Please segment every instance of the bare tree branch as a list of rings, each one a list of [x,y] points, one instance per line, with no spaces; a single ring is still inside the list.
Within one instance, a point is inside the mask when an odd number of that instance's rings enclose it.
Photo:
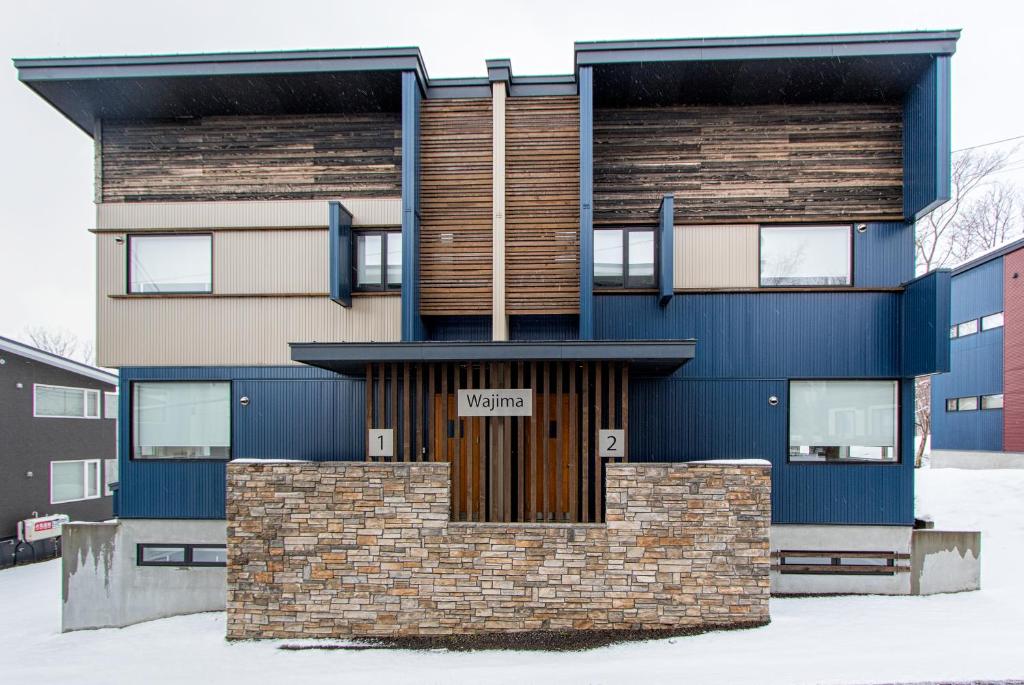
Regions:
[[[39,326],[35,327],[27,327],[24,334],[31,341],[32,345],[46,352],[70,359],[74,359],[89,364],[93,364],[93,343],[89,341],[82,341],[73,333],[64,329],[54,329]]]

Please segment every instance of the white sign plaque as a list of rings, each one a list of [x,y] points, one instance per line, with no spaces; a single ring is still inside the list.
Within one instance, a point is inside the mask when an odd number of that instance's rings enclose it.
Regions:
[[[608,458],[619,457],[623,457],[625,453],[625,431],[621,429],[602,429],[598,431],[598,456]]]
[[[532,416],[532,389],[485,389],[473,390],[459,389],[458,394],[458,416]]]
[[[368,455],[371,457],[394,457],[394,429],[368,429]]]

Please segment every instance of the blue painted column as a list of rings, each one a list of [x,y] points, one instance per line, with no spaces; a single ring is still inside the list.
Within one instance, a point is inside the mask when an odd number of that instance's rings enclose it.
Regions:
[[[910,90],[904,101],[903,155],[904,159],[904,216],[907,221],[913,221],[921,218],[950,198],[951,172],[951,124],[950,57],[937,56]]]
[[[425,329],[419,313],[419,276],[420,268],[418,254],[420,227],[420,152],[419,121],[421,90],[415,72],[406,71],[402,75],[402,240],[401,337],[403,341],[424,340]]]
[[[351,228],[353,215],[339,202],[333,200],[329,205],[329,281],[330,299],[344,307],[351,307],[352,301],[352,269],[353,265]]]
[[[580,67],[578,76],[580,119],[580,255],[579,259],[580,277],[579,340],[594,340],[593,271],[594,248],[593,223],[593,81],[592,66]]]

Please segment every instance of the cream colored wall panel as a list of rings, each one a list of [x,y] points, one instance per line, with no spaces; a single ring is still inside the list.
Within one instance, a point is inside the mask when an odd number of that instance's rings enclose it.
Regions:
[[[311,231],[221,231],[214,234],[214,248],[213,292],[217,294],[273,294],[292,293],[311,294],[316,293],[325,294],[329,291],[328,268],[328,231]]]
[[[133,230],[207,229],[228,228],[281,228],[326,227],[328,223],[328,202],[320,200],[302,200],[298,201],[237,201],[97,203],[96,229]],[[354,226],[401,226],[401,197],[389,198],[338,198],[352,214]]]
[[[343,342],[396,341],[400,339],[400,298],[390,296],[356,297],[351,308],[342,308],[325,297],[263,298],[138,298],[116,299],[101,296],[98,303],[97,352],[99,365],[107,367],[201,365],[274,365],[291,364],[288,342]]]
[[[674,253],[674,287],[703,289],[722,288],[758,288],[758,225],[686,225],[675,227]]]
[[[124,235],[114,234],[97,234],[96,238],[97,254],[97,296],[106,300],[107,295],[117,295],[126,293],[127,246],[124,242],[118,243],[118,239],[124,241]]]

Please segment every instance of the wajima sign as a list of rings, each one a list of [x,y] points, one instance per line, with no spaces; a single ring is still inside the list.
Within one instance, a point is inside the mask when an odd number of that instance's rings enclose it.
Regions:
[[[481,389],[479,390],[458,390],[458,416],[532,416],[532,389]]]

